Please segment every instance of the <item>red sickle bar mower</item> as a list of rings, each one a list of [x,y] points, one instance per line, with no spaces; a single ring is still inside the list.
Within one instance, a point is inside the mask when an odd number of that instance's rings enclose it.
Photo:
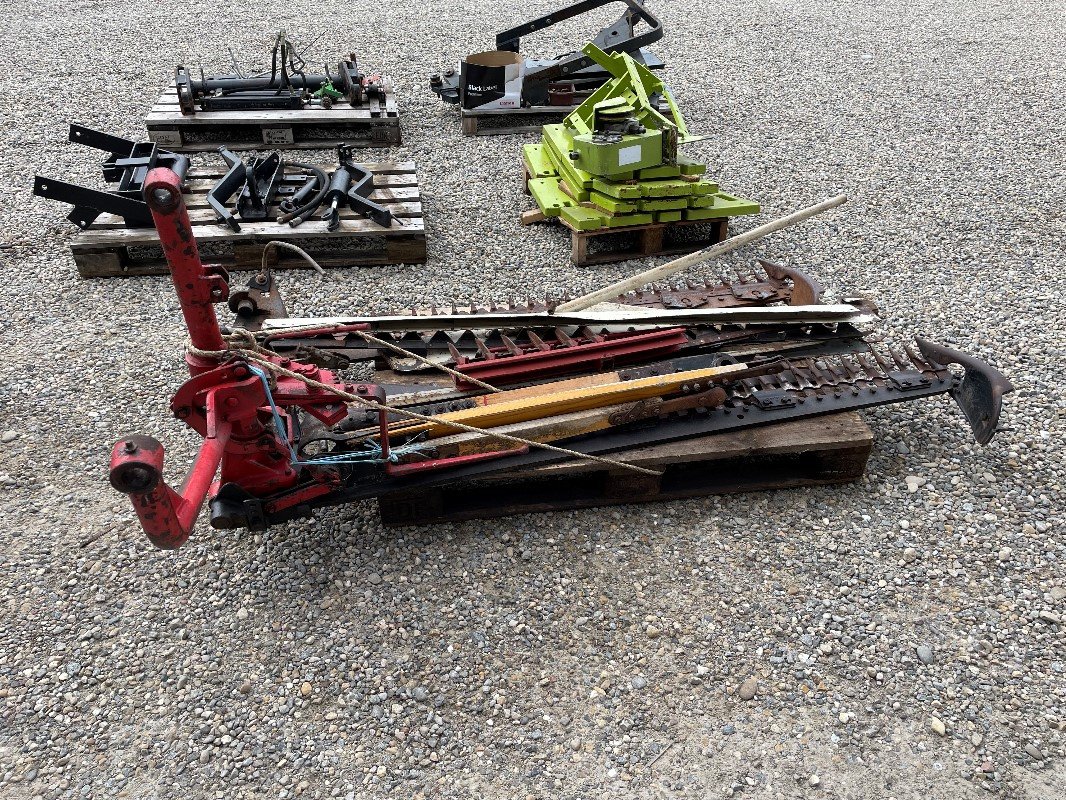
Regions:
[[[145,532],[156,546],[173,550],[186,542],[206,499],[213,527],[263,530],[273,524],[311,515],[313,508],[343,504],[392,492],[472,479],[553,463],[571,457],[607,455],[718,432],[947,394],[960,405],[978,442],[985,445],[997,430],[1003,395],[1013,388],[1003,375],[977,359],[922,339],[898,348],[873,347],[847,326],[817,322],[836,306],[808,304],[739,309],[757,319],[764,311],[773,316],[754,325],[789,341],[771,337],[752,352],[753,340],[743,340],[750,368],[716,387],[714,401],[671,396],[605,416],[606,427],[594,433],[547,439],[568,448],[554,451],[525,446],[473,452],[404,435],[391,425],[384,386],[346,382],[320,364],[348,363],[329,347],[349,348],[339,330],[376,333],[426,331],[424,318],[392,315],[292,329],[315,345],[291,353],[272,350],[287,340],[264,332],[231,346],[220,328],[214,306],[230,297],[227,271],[202,264],[175,172],[160,167],[147,174],[144,194],[165,253],[192,343],[185,358],[191,376],[172,398],[172,413],[204,438],[199,453],[180,490],[163,482],[164,447],[150,436],[134,435],[118,440],[111,454],[110,480],[115,489],[129,495]],[[736,308],[699,312],[704,322],[675,321],[689,312],[661,312],[652,328],[685,325],[695,353],[618,372],[618,382],[709,366],[706,360],[729,356],[727,342],[737,326],[727,321]],[[435,333],[489,329],[518,336],[534,330],[585,323],[550,311],[522,314],[493,312],[434,316]],[[269,298],[258,290],[233,295],[239,317],[244,304],[268,318],[285,314],[268,275],[253,278],[253,286],[270,286]],[[514,377],[522,384],[541,374],[541,365]],[[512,489],[493,487],[495,494],[522,493],[521,482]],[[569,355],[565,349],[554,374],[566,371]],[[418,414],[444,413],[420,402]]]

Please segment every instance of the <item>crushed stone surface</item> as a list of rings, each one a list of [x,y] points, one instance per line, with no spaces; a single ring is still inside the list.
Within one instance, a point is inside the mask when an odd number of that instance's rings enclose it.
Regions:
[[[535,136],[462,137],[457,112],[429,93],[427,75],[491,45],[493,34],[556,3],[369,4],[213,4],[23,1],[4,12],[0,62],[0,699],[0,796],[7,798],[719,798],[1066,798],[1066,566],[1063,451],[1066,416],[1062,264],[1066,245],[1066,58],[1062,7],[1040,2],[690,4],[651,0],[667,31],[656,47],[691,128],[709,137],[690,148],[727,190],[761,201],[764,215],[737,221],[738,231],[843,191],[845,207],[731,255],[728,266],[766,257],[809,270],[838,296],[865,294],[881,306],[886,340],[919,334],[990,361],[1014,381],[1000,433],[987,449],[974,444],[958,409],[946,398],[866,413],[877,439],[866,478],[852,484],[384,531],[370,502],[256,534],[212,531],[202,522],[185,549],[155,552],[105,475],[112,441],[135,430],[167,443],[167,478],[177,486],[199,442],[168,414],[169,397],[183,379],[183,330],[174,293],[164,277],[80,280],[70,258],[67,207],[32,197],[34,172],[96,185],[99,157],[66,141],[69,121],[134,138],[176,63],[227,69],[229,45],[243,65],[260,59],[278,28],[314,45],[321,61],[355,49],[362,64],[395,80],[405,144],[360,158],[417,161],[429,236],[428,264],[281,273],[290,312],[300,315],[386,310],[416,303],[590,290],[656,261],[574,268],[559,227],[521,228],[520,145]],[[538,55],[567,51],[594,26],[531,39]]]

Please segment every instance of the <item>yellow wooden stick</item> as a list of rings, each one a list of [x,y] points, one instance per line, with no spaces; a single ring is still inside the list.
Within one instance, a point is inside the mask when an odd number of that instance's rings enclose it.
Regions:
[[[701,381],[748,368],[746,364],[731,364],[596,386],[569,389],[497,402],[499,395],[495,395],[491,404],[438,415],[435,419],[459,422],[472,427],[487,428],[607,406],[678,392],[684,384],[696,384]],[[393,429],[395,433],[407,435],[425,432],[430,439],[454,433],[454,429],[433,423],[420,423]]]

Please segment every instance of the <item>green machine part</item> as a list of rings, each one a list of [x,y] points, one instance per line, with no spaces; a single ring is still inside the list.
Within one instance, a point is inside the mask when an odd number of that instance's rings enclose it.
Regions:
[[[624,53],[607,54],[591,43],[582,51],[613,76],[561,122],[545,125],[540,143],[523,147],[523,156],[529,179],[528,188],[545,217],[557,217],[577,231],[708,219],[758,213],[758,204],[720,191],[717,183],[705,177],[706,166],[678,154],[678,145],[705,138],[691,134],[669,89],[653,73]]]

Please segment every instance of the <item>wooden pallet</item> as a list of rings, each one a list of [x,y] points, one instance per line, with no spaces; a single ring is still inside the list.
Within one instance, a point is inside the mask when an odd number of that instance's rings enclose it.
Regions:
[[[331,149],[342,143],[370,147],[386,147],[401,144],[401,131],[396,98],[391,86],[386,86],[385,102],[370,97],[364,106],[354,107],[345,102],[339,102],[329,109],[314,107],[290,110],[200,111],[190,115],[181,114],[175,88],[171,86],[163,92],[157,103],[151,108],[145,121],[149,139],[167,149],[179,152],[199,152],[212,151],[223,145],[232,150],[263,149]]]
[[[516,472],[489,480],[388,494],[378,499],[381,522],[390,526],[435,524],[441,522],[502,517],[519,514],[678,499],[688,497],[850,482],[862,477],[873,445],[873,433],[857,413],[849,412],[718,434],[612,455],[614,459],[663,470],[662,476],[651,476],[575,461]]]
[[[259,270],[265,245],[270,240],[288,241],[305,249],[324,267],[410,263],[424,263],[426,256],[426,238],[416,171],[413,162],[363,164],[374,173],[375,189],[371,199],[391,210],[396,219],[388,229],[346,208],[341,214],[342,222],[337,231],[326,231],[326,223],[314,217],[296,228],[270,221],[240,223],[241,231],[234,232],[219,221],[207,202],[207,192],[225,172],[222,162],[209,168],[193,166],[187,178],[186,202],[203,260],[234,270]],[[82,277],[102,277],[168,274],[168,268],[154,228],[126,228],[121,218],[103,214],[91,226],[75,235],[69,247]],[[295,254],[273,248],[270,263],[275,268],[308,268],[308,263]],[[285,178],[286,184],[302,186],[307,177],[293,175]]]
[[[652,256],[678,254],[692,252],[724,240],[727,236],[728,218],[684,221],[582,231],[574,229],[562,220],[558,221],[571,231],[572,257],[573,264],[580,266],[621,261]],[[607,246],[589,253],[589,241],[609,236],[616,247]],[[699,235],[681,240],[672,236],[681,230],[697,230]]]
[[[571,105],[568,106],[539,106],[527,108],[478,111],[461,109],[462,133],[468,136],[500,135],[524,133],[540,133],[544,122],[532,123],[539,118],[549,122],[557,122],[579,106]],[[502,125],[486,125],[482,128],[481,122],[486,123],[512,117],[526,119],[526,124]]]

